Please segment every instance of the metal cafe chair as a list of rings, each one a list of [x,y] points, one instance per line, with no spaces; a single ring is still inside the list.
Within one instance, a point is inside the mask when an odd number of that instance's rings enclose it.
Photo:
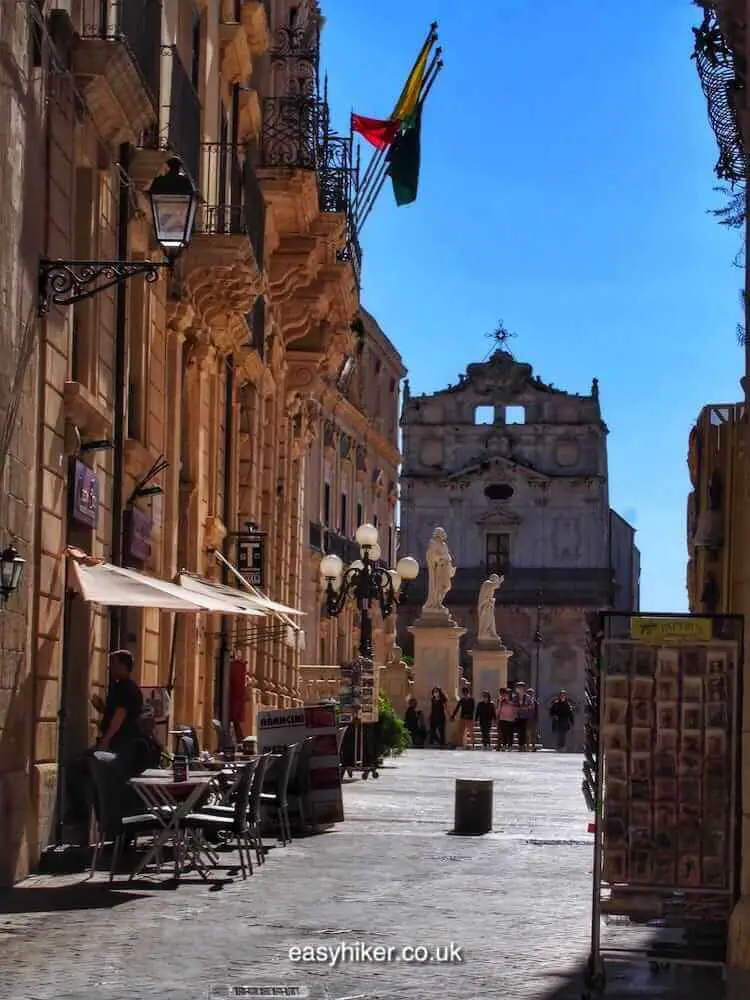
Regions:
[[[233,807],[208,807],[203,811],[190,814],[184,819],[184,824],[187,829],[199,832],[204,835],[208,831],[225,834],[228,839],[234,839],[238,850],[243,878],[253,874],[251,855],[252,847],[250,836],[250,826],[248,817],[251,788],[258,761],[254,761],[243,766]]]
[[[95,815],[97,828],[90,877],[94,875],[98,859],[105,842],[113,840],[113,851],[109,877],[112,882],[127,836],[152,833],[161,829],[162,824],[154,814],[141,812],[125,815],[125,798],[128,787],[116,758],[104,752],[95,752],[90,762],[95,792]]]
[[[289,782],[294,764],[301,747],[301,743],[287,745],[281,757],[277,775],[270,781],[271,791],[262,791],[260,796],[261,804],[274,809],[279,828],[279,836],[282,846],[286,846],[292,840],[289,816],[288,797]]]

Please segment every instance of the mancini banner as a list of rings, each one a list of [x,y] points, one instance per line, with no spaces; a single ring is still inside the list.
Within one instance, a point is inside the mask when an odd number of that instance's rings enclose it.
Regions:
[[[281,753],[290,744],[301,743],[308,738],[312,738],[312,752],[309,763],[310,773],[309,809],[312,815],[304,818],[316,827],[325,827],[344,820],[343,802],[338,748],[336,711],[334,706],[306,706],[301,708],[274,710],[259,710],[258,715],[258,743],[260,753]]]

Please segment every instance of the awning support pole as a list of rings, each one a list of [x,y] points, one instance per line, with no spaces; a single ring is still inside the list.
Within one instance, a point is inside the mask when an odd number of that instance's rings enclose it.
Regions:
[[[176,649],[176,643],[178,624],[180,616],[175,612],[172,631],[169,674],[167,690],[171,698],[174,686],[175,671]]]

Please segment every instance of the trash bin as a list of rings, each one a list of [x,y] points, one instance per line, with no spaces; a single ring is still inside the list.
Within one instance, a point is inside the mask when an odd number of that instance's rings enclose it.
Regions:
[[[455,800],[454,833],[461,835],[481,835],[491,832],[493,820],[493,802],[494,782],[490,780],[473,780],[457,779],[455,783]]]

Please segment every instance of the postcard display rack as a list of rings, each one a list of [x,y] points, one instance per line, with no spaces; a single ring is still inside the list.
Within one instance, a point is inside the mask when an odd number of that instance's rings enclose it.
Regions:
[[[723,965],[727,923],[737,895],[734,866],[738,795],[737,791],[742,624],[737,616],[632,616],[614,613],[592,616],[587,660],[586,735],[583,793],[596,818],[591,952],[584,1000],[603,995],[606,984],[604,959],[647,962],[654,973],[671,964]],[[616,928],[617,947],[603,943],[602,925]]]
[[[377,708],[377,678],[373,659],[360,656],[350,663],[341,667],[340,711],[340,722],[348,726],[341,745],[341,769],[351,778],[355,770],[361,773],[364,781],[371,774],[374,779],[379,777],[375,747],[375,729],[379,715]]]

